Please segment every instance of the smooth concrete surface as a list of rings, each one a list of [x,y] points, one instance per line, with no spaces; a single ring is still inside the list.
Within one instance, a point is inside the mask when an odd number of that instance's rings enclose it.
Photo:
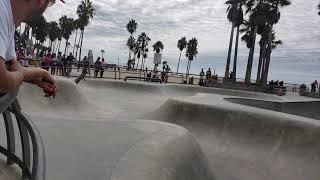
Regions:
[[[245,105],[254,107],[258,107],[264,109],[286,113],[316,119],[320,120],[320,113],[319,109],[320,105],[320,101],[314,101],[316,100],[310,101],[270,101],[253,99],[233,98],[226,98],[226,100],[231,102]]]
[[[164,85],[141,82],[128,82],[109,80],[98,80],[88,79],[77,86],[73,84],[73,79],[65,79],[57,76],[59,91],[56,99],[45,98],[40,90],[29,85],[24,85],[20,90],[19,99],[23,109],[36,123],[44,139],[47,157],[47,179],[110,179],[115,180],[140,179],[165,179],[174,180],[186,179],[249,180],[318,180],[320,176],[320,144],[318,140],[320,136],[320,121],[289,112],[279,112],[272,104],[263,105],[267,102],[283,103],[288,102],[303,102],[307,107],[309,99],[291,96],[280,97],[268,94],[222,89],[170,84]],[[310,113],[315,115],[318,109],[314,108]],[[251,105],[252,100],[257,105]],[[295,107],[301,111],[300,107]]]

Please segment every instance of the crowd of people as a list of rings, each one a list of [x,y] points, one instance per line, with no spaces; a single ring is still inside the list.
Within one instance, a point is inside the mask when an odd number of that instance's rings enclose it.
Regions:
[[[206,72],[207,73],[204,73],[204,69],[202,68],[200,73],[200,77],[199,84],[201,86],[207,86],[213,83],[217,83],[218,79],[218,78],[217,74],[214,73],[213,75],[210,67]]]
[[[104,58],[100,59],[102,58],[98,57],[94,64],[94,78],[98,78],[98,75],[100,71],[100,78],[103,78],[104,72],[107,65]]]
[[[97,77],[103,78],[105,69],[107,68],[107,65],[105,59],[103,58],[98,57],[94,64],[92,65],[90,63],[90,59],[86,56],[84,57],[82,61],[78,62],[76,60],[72,53],[69,53],[69,55],[63,54],[63,56],[61,52],[58,52],[58,54],[45,51],[46,50],[42,50],[36,55],[33,49],[33,51],[29,51],[20,49],[16,49],[17,57],[17,58],[23,66],[28,67],[29,65],[29,61],[32,60],[36,59],[40,59],[39,63],[40,63],[41,67],[51,73],[51,75],[56,75],[70,77],[72,70],[72,66],[77,64],[78,70],[79,73],[80,67],[83,67],[82,74],[84,73],[86,74],[90,74],[90,70],[89,69],[93,66],[94,70],[94,78],[99,78]]]
[[[60,55],[63,53],[59,52],[58,54],[53,53],[51,54],[50,52],[42,57],[43,61],[41,61],[41,64],[42,68],[47,70],[48,71],[50,70],[52,75],[57,75],[69,77],[72,71],[72,64],[76,63],[75,62],[75,59],[71,52],[67,57],[64,53],[64,55]]]
[[[273,90],[273,89],[281,87],[284,87],[284,82],[282,81],[276,80],[278,81],[271,80],[269,83],[269,89]]]
[[[170,67],[169,66],[166,62],[164,62],[162,67],[161,78],[161,82],[166,83],[168,83],[169,73],[171,73],[172,72]],[[158,69],[158,65],[155,65],[154,69],[152,70],[154,71],[148,71],[147,67],[145,71],[146,73],[147,71],[147,80],[152,82],[153,81],[158,81],[159,78],[160,80],[158,73],[159,75]]]

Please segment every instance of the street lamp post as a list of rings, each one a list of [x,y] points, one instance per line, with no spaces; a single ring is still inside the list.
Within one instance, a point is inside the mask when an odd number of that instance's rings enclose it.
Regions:
[[[105,50],[101,50],[102,58],[104,58],[104,56]]]

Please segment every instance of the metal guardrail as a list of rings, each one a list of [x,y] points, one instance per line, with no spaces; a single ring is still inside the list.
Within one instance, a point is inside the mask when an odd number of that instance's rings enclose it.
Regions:
[[[22,175],[24,179],[39,180],[45,180],[46,166],[45,156],[45,152],[43,142],[39,132],[36,126],[28,116],[24,113],[22,111],[17,99],[16,98],[18,91],[14,91],[6,94],[0,97],[0,113],[2,113],[5,124],[7,144],[7,147],[0,146],[0,152],[7,157],[7,164],[10,165],[16,164],[20,167],[22,171]],[[17,122],[21,145],[22,158],[18,157],[16,153],[16,141],[15,136],[16,130],[13,124],[12,114],[14,115]]]
[[[107,64],[105,67],[107,68],[106,71],[113,72],[115,76],[111,77],[106,77],[104,78],[115,79],[123,79],[128,76],[139,75],[140,79],[141,77],[145,78],[148,72],[153,72],[153,70],[149,70],[147,71],[144,69],[139,68],[137,69],[130,69],[129,70],[127,66],[121,66],[114,64]],[[183,84],[187,81],[185,76],[188,76],[188,78],[193,77],[194,79],[194,84],[198,84],[200,80],[200,74],[196,74],[176,73],[171,72],[167,74],[168,79],[170,79],[165,83]],[[287,92],[293,92],[298,93],[300,85],[296,84],[284,83]],[[233,83],[224,81],[224,77],[218,77],[214,84],[218,85],[225,84],[228,86]],[[71,69],[77,69],[81,67],[82,69],[83,65],[89,65],[87,64],[77,62],[72,64],[75,67]],[[243,85],[245,80],[240,78],[236,79],[237,84],[242,86],[246,86],[247,85]],[[92,62],[89,66],[90,70],[95,70],[95,66]],[[252,80],[252,85],[250,86],[258,86],[256,85],[255,84],[255,80]],[[35,61],[39,62],[39,63],[44,61],[40,60],[31,60],[31,59],[28,61]],[[54,66],[47,66],[49,67],[62,68],[64,67]],[[161,71],[158,72],[161,73]],[[126,75],[123,74],[128,74]]]

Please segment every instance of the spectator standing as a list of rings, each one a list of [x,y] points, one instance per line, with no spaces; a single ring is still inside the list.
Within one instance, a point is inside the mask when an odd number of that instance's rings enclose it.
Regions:
[[[202,67],[200,74],[200,80],[199,85],[202,86],[204,85],[204,78],[205,74],[203,69]]]
[[[99,70],[100,72],[100,66],[101,64],[100,59],[102,58],[98,57],[95,63],[94,68],[94,78],[97,78],[98,76]]]
[[[102,60],[100,64],[100,78],[103,78],[104,70],[105,72],[106,63],[103,57]]]
[[[52,55],[50,53],[46,55],[44,59],[44,65],[43,69],[47,70],[48,72],[51,64],[52,59]]]
[[[74,61],[74,55],[73,57],[72,53],[70,53],[67,58],[66,61],[66,76],[69,77],[70,77],[71,72],[72,70],[72,65]]]
[[[52,57],[51,66],[51,75],[55,75],[56,73],[57,66],[58,64],[58,60],[55,53],[54,55],[53,53]]]
[[[210,67],[206,73],[206,78],[207,80],[210,79],[210,78],[212,74]]]

